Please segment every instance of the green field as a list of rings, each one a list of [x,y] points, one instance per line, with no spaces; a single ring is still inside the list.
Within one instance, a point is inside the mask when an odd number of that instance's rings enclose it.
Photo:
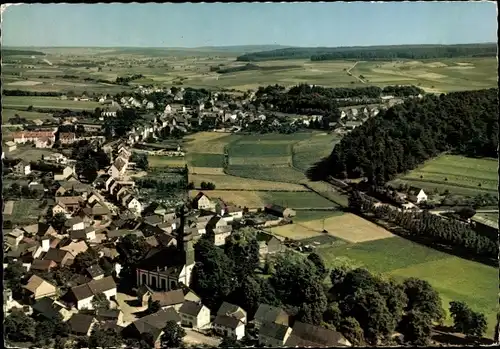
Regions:
[[[246,135],[232,142],[227,146],[229,158],[229,165],[226,170],[229,174],[246,178],[261,179],[281,182],[296,183],[300,183],[306,179],[302,170],[293,168],[293,147],[297,142],[310,140],[316,133],[306,132],[289,135],[279,134],[253,135]]]
[[[297,222],[298,223],[315,220],[321,219],[325,219],[331,217],[340,215],[344,212],[340,211],[329,211],[309,210],[301,210],[296,212],[296,216],[294,217],[293,218],[293,222]],[[301,242],[305,242],[302,239]],[[330,237],[330,235],[327,236]]]
[[[183,157],[158,156],[150,156],[152,155],[148,156],[148,163],[150,167],[184,167],[186,163],[185,158]]]
[[[264,197],[266,202],[275,204],[286,207],[295,208],[316,208],[335,207],[336,205],[330,201],[317,194],[313,192],[265,192],[262,194]]]
[[[191,153],[193,154],[188,153],[187,155],[188,161],[191,166],[198,167],[205,167],[222,168],[224,160],[224,155],[220,154],[211,154],[195,153]]]
[[[90,101],[84,101],[62,100],[56,97],[41,97],[19,96],[2,96],[2,103],[4,108],[26,108],[30,106],[37,108],[64,109],[92,110],[101,105],[98,102]]]
[[[498,306],[498,269],[449,255],[409,241],[399,237],[385,239],[355,244],[347,244],[335,247],[318,248],[316,251],[323,257],[326,265],[331,266],[341,263],[347,263],[358,267],[362,266],[376,273],[380,273],[400,279],[415,277],[427,280],[440,293],[443,303],[443,307],[447,310],[449,306],[448,303],[453,300],[460,300],[466,302],[472,309],[485,313],[488,321],[488,337],[492,337],[496,319],[496,314]],[[447,324],[451,324],[451,320],[448,315]]]
[[[22,199],[14,202],[14,207],[11,215],[4,215],[4,220],[8,220],[15,224],[25,225],[37,222],[40,214],[42,210],[40,207],[41,202],[37,200],[29,199]]]
[[[37,120],[35,119],[46,120],[53,119],[51,114],[46,113],[30,112],[23,110],[10,109],[4,108],[2,111],[2,117],[4,121],[4,123],[6,122],[11,118],[15,117],[16,113],[19,117],[24,118],[27,120]]]
[[[340,140],[340,136],[334,134],[318,133],[310,138],[296,143],[293,146],[293,166],[303,171],[306,171],[314,164],[331,153],[334,147]]]
[[[497,193],[498,183],[498,160],[494,159],[482,159],[470,158],[454,155],[443,155],[426,162],[425,164],[410,172],[401,176],[391,183],[397,185],[404,183],[430,190],[436,188],[441,192],[448,189],[450,193],[461,195],[473,195],[481,193]]]
[[[347,74],[347,70],[353,67],[356,61],[331,61],[313,62],[307,59],[278,60],[254,63],[261,69],[220,74],[209,68],[222,65],[223,69],[238,67],[247,63],[234,61],[242,52],[237,50],[216,48],[204,49],[165,49],[75,48],[40,48],[47,54],[44,58],[53,63],[50,65],[39,58],[34,60],[27,57],[30,68],[9,62],[3,63],[2,72],[4,88],[37,91],[42,91],[112,93],[127,91],[140,84],[172,85],[176,83],[197,88],[249,90],[260,86],[279,84],[287,87],[301,83],[306,83],[332,87],[359,87],[367,84],[381,86],[400,84],[411,84],[419,86],[430,92],[444,92],[497,87],[497,63],[495,58],[465,58],[413,61],[408,60],[404,61],[383,62],[379,61],[359,62],[352,70],[353,77]],[[96,83],[97,78],[112,81],[119,77],[128,76],[134,74],[142,74],[144,78],[131,82],[129,87],[114,84]],[[366,84],[357,79],[361,74],[365,77]],[[77,76],[77,79],[64,78],[65,75]]]

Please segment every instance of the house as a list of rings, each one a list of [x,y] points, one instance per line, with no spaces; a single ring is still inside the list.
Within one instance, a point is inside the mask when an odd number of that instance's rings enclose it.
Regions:
[[[98,321],[103,322],[112,321],[119,324],[124,322],[123,321],[123,316],[124,316],[123,312],[119,309],[100,309],[96,311],[96,317]]]
[[[50,248],[47,252],[43,257],[43,260],[53,261],[54,262],[61,266],[71,265],[73,262],[75,256],[71,253],[68,251],[56,248]]]
[[[360,121],[346,121],[345,124],[345,128],[349,130],[352,130],[362,125],[362,122]]]
[[[200,329],[206,327],[210,322],[210,311],[207,307],[202,304],[198,302],[188,301],[184,301],[184,302],[178,311],[181,318],[181,325],[190,327],[196,329]]]
[[[201,192],[199,192],[193,200],[192,203],[194,208],[199,209],[207,210],[210,211],[214,209],[215,209],[215,204],[210,200],[208,196]]]
[[[21,241],[22,241],[24,237],[24,233],[21,229],[16,228],[11,231],[7,233],[4,232],[4,240],[6,244],[12,247],[18,246]]]
[[[54,172],[54,180],[57,181],[64,181],[71,177],[73,175],[75,175],[75,168],[71,166],[67,166],[59,172]]]
[[[76,216],[78,217],[72,217],[72,218],[67,220],[64,224],[68,231],[69,230],[81,230],[85,228],[85,224],[84,220],[80,217]]]
[[[123,202],[124,204],[123,206],[125,207],[132,212],[138,215],[141,213],[142,209],[142,205],[135,196],[130,195],[130,196],[125,198]]]
[[[263,256],[283,251],[284,247],[281,241],[273,235],[260,230],[257,234],[257,240],[259,244],[259,255]]]
[[[60,250],[69,252],[72,255],[76,257],[79,254],[87,251],[88,247],[85,241],[82,241],[74,242],[70,240],[70,243],[61,247],[60,246]]]
[[[163,310],[172,307],[173,307],[177,312],[184,302],[184,293],[182,289],[175,290],[164,292],[153,292],[150,297],[151,301],[156,302],[154,301],[158,301]]]
[[[207,223],[205,227],[206,232],[214,237],[214,242],[216,246],[220,246],[225,244],[226,238],[231,234],[232,228],[221,216],[213,216]]]
[[[421,188],[416,196],[416,202],[417,204],[428,201],[427,200],[427,195]]]
[[[292,329],[292,333],[285,342],[285,346],[290,347],[296,347],[298,346],[303,347],[307,346],[318,347],[349,347],[353,345],[339,332],[308,324],[296,321]]]
[[[77,286],[71,288],[70,292],[74,301],[77,309],[93,309],[92,301],[95,295],[103,294],[109,301],[113,297],[115,297],[117,292],[116,284],[112,276],[108,276],[97,280],[93,280],[88,283]]]
[[[77,139],[76,134],[72,132],[67,132],[63,133],[60,133],[59,138],[60,143],[64,145],[71,144],[75,143]]]
[[[115,160],[109,169],[107,173],[112,177],[116,179],[123,177],[127,169],[128,165],[128,160],[120,156],[115,159]]]
[[[24,231],[32,235],[36,235],[41,237],[53,235],[57,233],[55,229],[50,225],[45,223],[39,223],[41,222],[26,226],[25,226],[21,229]]]
[[[6,143],[5,141],[5,147],[8,152],[11,152],[17,149],[17,146],[15,142],[11,141],[7,141]]]
[[[155,348],[159,348],[159,340],[162,333],[162,329],[166,326],[167,322],[173,321],[180,325],[181,321],[179,314],[172,307],[167,309],[158,311],[158,312],[141,318],[135,321],[127,327],[124,331],[125,336],[129,337],[138,337],[144,333],[150,333],[153,337]]]
[[[23,175],[27,175],[31,173],[31,165],[28,163],[24,161],[20,161],[15,165],[13,167],[13,172],[17,174]]]
[[[243,216],[243,209],[242,209],[239,207],[233,205],[229,205],[225,207],[225,213],[234,219],[241,219]]]
[[[72,213],[78,210],[82,204],[84,200],[81,196],[66,196],[64,197],[56,197],[55,200],[56,206],[60,204],[71,213]]]
[[[27,284],[23,288],[27,290],[31,297],[36,300],[44,297],[48,297],[55,296],[57,292],[56,291],[56,286],[55,286],[36,275],[30,277]]]
[[[245,326],[247,318],[247,314],[244,310],[237,306],[226,302],[223,302],[217,313],[217,315],[212,325],[213,330],[217,333],[223,336],[236,338],[238,340],[242,339],[245,335]]]
[[[247,314],[245,310],[238,306],[227,302],[223,302],[217,312],[217,315],[223,315],[233,317],[241,321],[245,324],[247,323]]]
[[[53,319],[63,318],[63,321],[69,317],[71,313],[68,311],[64,305],[48,297],[44,297],[35,302],[32,306],[33,312],[38,315],[43,316],[44,318],[52,320]]]
[[[259,329],[259,343],[264,346],[269,347],[280,347],[284,346],[286,342],[292,333],[292,329],[286,325],[278,323],[266,323]]]
[[[56,262],[52,260],[48,260],[34,259],[32,263],[31,264],[30,270],[46,271],[47,272],[56,267],[57,267],[57,263]]]
[[[47,145],[55,143],[55,130],[51,131],[24,131],[16,132],[12,134],[13,140],[16,143],[21,143],[23,144],[27,142],[32,142],[36,144],[38,141],[42,148],[44,144]]]
[[[77,313],[72,316],[68,322],[70,329],[71,333],[76,335],[89,337],[93,328],[97,322],[97,321],[92,315],[84,314]]]
[[[293,217],[297,214],[294,210],[277,205],[271,204],[265,206],[265,212],[279,217],[290,218],[288,217]]]
[[[70,238],[73,240],[85,240],[89,241],[91,240],[95,240],[96,236],[95,229],[90,227],[85,228],[77,230],[72,230],[68,233],[70,233]]]
[[[290,321],[289,316],[283,309],[269,305],[265,304],[260,304],[254,316],[252,322],[257,329],[264,327],[271,323],[277,324],[284,325],[288,327]]]

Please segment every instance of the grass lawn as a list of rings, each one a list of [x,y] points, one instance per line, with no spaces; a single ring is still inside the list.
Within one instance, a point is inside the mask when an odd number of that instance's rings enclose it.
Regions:
[[[189,181],[194,182],[195,186],[199,186],[202,181],[215,183],[216,189],[229,190],[253,190],[257,191],[262,190],[297,191],[309,191],[303,186],[296,184],[285,183],[279,182],[262,180],[245,178],[224,174],[195,174],[189,173]]]
[[[70,99],[66,100],[62,100],[56,97],[42,97],[20,96],[2,96],[2,102],[5,109],[10,107],[15,108],[19,107],[24,108],[31,106],[35,108],[42,108],[65,109],[93,110],[97,107],[101,106],[98,102],[92,101],[74,101]]]
[[[478,159],[465,157],[456,155],[442,155],[431,160],[414,170],[401,176],[392,183],[396,185],[406,182],[411,185],[419,186],[429,190],[436,188],[441,192],[447,189],[453,194],[472,195],[489,192],[497,192],[498,184],[498,160],[485,158]]]
[[[14,224],[19,224],[24,225],[36,222],[40,213],[43,210],[39,207],[41,203],[39,200],[29,199],[22,199],[20,200],[14,201],[14,205],[13,210],[11,215],[5,215],[4,218],[6,220],[10,220]]]
[[[49,148],[46,149],[42,148],[36,148],[24,145],[18,145],[16,149],[11,152],[6,152],[6,157],[13,158],[22,159],[26,161],[37,161],[41,159],[42,155],[47,156],[53,154],[55,151]]]
[[[224,163],[224,154],[214,154],[192,153],[187,153],[187,157],[189,165],[195,167],[205,167],[222,168]]]
[[[467,302],[472,309],[485,313],[488,319],[488,329],[487,336],[491,337],[496,321],[496,311],[498,303],[498,272],[495,268],[449,255],[404,239],[399,236],[385,239],[355,244],[350,244],[334,247],[318,248],[317,252],[322,256],[327,266],[331,266],[346,262],[358,266],[362,266],[374,272],[401,279],[415,277],[426,280],[438,290],[443,301],[443,308],[449,309],[448,303],[453,300],[461,300]],[[448,316],[447,323],[451,325],[451,320]]]
[[[262,196],[264,201],[268,203],[276,204],[281,206],[293,208],[314,208],[333,207],[337,206],[335,204],[321,196],[313,192],[262,192]]]

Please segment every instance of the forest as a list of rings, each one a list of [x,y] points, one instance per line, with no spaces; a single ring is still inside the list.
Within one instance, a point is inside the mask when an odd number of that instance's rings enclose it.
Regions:
[[[338,60],[358,59],[367,60],[415,59],[447,58],[460,57],[495,57],[497,54],[497,47],[495,43],[487,43],[483,44],[443,45],[410,45],[388,46],[345,47],[328,48],[326,47],[308,48],[288,48],[268,51],[249,53],[237,57],[237,61],[261,61],[276,60],[299,59],[309,59],[313,61]]]
[[[366,177],[370,184],[380,185],[393,179],[396,175],[413,169],[423,162],[444,152],[450,152],[473,157],[497,157],[498,137],[498,89],[486,89],[488,90],[456,92],[445,95],[427,95],[420,100],[414,99],[380,112],[376,117],[370,119],[347,135],[335,147],[330,155],[313,166],[307,173],[312,180],[321,180],[331,176],[342,179]]]
[[[39,51],[27,50],[4,49],[3,49],[1,51],[2,56],[11,56],[20,55],[27,56],[25,55],[34,56],[45,56],[45,53]]]

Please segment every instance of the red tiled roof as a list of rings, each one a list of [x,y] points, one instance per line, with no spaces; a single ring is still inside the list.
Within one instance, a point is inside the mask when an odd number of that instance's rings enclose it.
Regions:
[[[17,132],[13,133],[13,138],[22,138],[24,134],[25,139],[26,138],[42,138],[47,137],[45,138],[50,138],[54,137],[54,132],[52,131],[20,131],[22,132]]]

